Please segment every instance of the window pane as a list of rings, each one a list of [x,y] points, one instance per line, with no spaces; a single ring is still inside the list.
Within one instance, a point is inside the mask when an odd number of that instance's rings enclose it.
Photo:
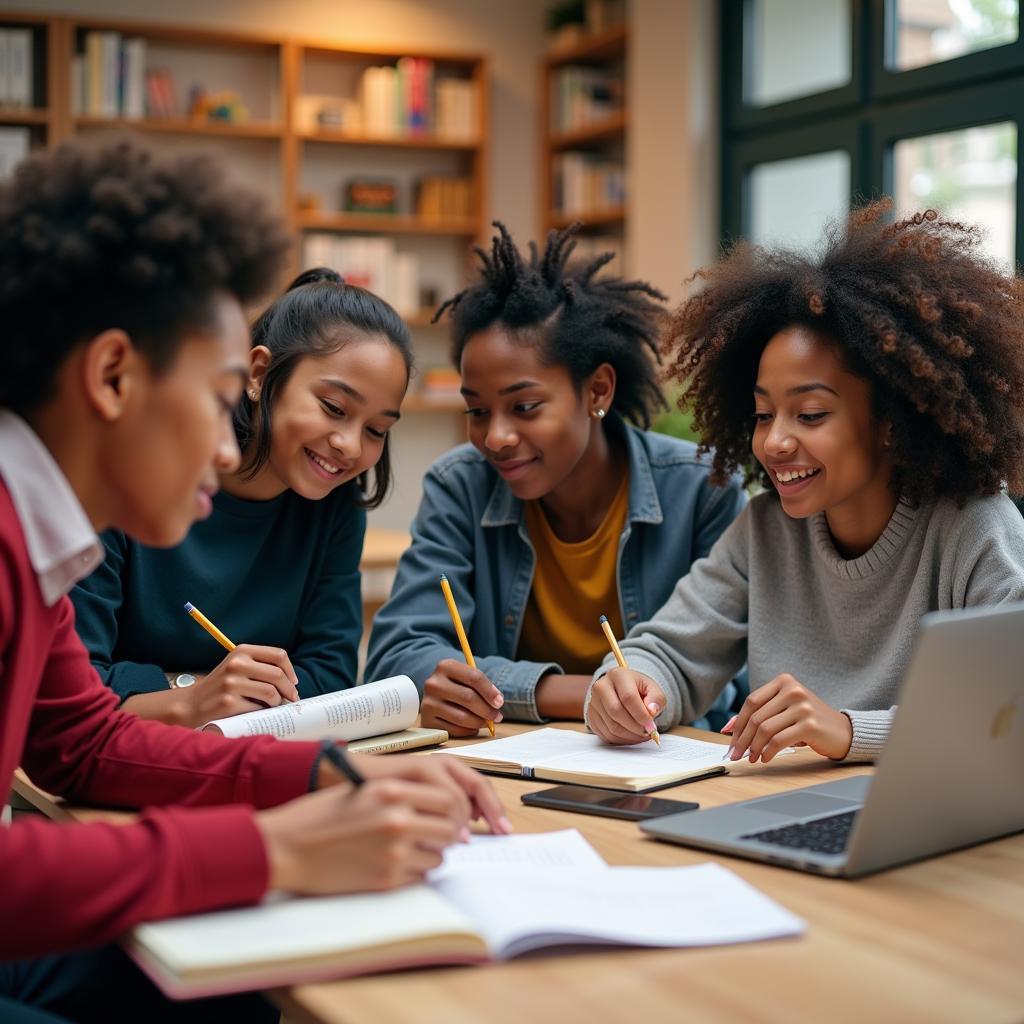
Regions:
[[[900,140],[893,148],[893,192],[898,212],[903,215],[928,207],[936,208],[947,217],[979,225],[986,231],[983,247],[988,254],[1012,267],[1015,259],[1015,195],[1017,171],[1017,131],[1015,122],[1007,122]]]
[[[891,50],[894,61],[890,59],[890,65],[899,71],[948,60],[970,53],[1014,42],[1019,37],[1019,0],[890,0],[895,6],[895,37]]]
[[[850,182],[850,156],[845,150],[838,150],[797,158],[758,164],[750,173],[748,194],[750,206],[746,220],[746,236],[755,243],[800,248],[812,247],[819,241],[824,224],[831,218],[846,216],[849,208]]]
[[[847,85],[851,79],[851,21],[850,0],[751,0],[747,25],[750,35],[744,41],[749,80],[744,83],[746,103],[762,107]]]

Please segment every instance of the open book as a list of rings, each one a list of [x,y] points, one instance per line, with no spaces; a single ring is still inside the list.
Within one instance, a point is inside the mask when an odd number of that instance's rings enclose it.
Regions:
[[[302,899],[277,898],[257,907],[213,913],[137,926],[128,942],[128,951],[167,994],[177,998],[273,987],[408,967],[505,959],[547,946],[589,944],[676,947],[714,945],[797,935],[804,923],[726,869],[713,864],[674,868],[608,867],[578,832],[572,831],[501,837],[476,837],[467,845],[452,847],[428,884],[388,893]]]
[[[724,772],[723,757],[729,746],[670,735],[662,735],[660,747],[652,742],[631,746],[611,746],[594,735],[565,729],[543,728],[515,736],[471,744],[447,751],[483,771],[612,789],[642,792]]]
[[[393,752],[445,742],[448,737],[444,730],[428,729],[409,729],[419,713],[419,695],[412,680],[406,676],[397,676],[347,689],[213,721],[203,726],[204,730],[218,732],[228,737],[244,737],[267,734],[286,740],[316,740],[320,739],[361,740],[367,737],[377,737],[376,742],[353,747],[366,752]]]

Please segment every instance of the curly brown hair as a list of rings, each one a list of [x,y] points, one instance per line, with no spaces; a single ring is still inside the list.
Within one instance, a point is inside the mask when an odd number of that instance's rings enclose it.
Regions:
[[[669,376],[684,385],[678,404],[691,410],[705,451],[714,448],[713,479],[723,482],[737,469],[771,490],[770,479],[752,457],[753,391],[761,355],[769,340],[787,326],[804,325],[829,334],[842,347],[849,370],[871,382],[873,412],[878,422],[890,421],[894,489],[915,503],[946,495],[961,504],[972,496],[1024,491],[1024,284],[978,252],[980,229],[943,218],[931,209],[895,223],[886,222],[892,201],[881,200],[854,210],[845,223],[830,225],[820,257],[739,242],[716,266],[695,273],[704,286],[676,310],[663,348],[670,357]]]
[[[131,136],[92,144],[77,141],[28,158],[0,190],[0,406],[27,413],[51,397],[59,368],[75,346],[110,328],[123,328],[157,373],[171,364],[188,330],[206,330],[212,323],[217,293],[230,293],[244,306],[262,297],[282,271],[289,240],[280,218],[255,194],[228,181],[216,160],[192,153],[159,157]]]

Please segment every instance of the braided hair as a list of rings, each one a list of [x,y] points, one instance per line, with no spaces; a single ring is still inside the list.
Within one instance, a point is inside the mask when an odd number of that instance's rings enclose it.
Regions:
[[[436,311],[434,323],[449,311],[453,323],[452,360],[458,366],[467,343],[473,336],[497,323],[508,329],[518,342],[539,345],[544,364],[566,366],[576,388],[602,364],[610,364],[617,375],[612,411],[646,429],[654,412],[667,407],[659,382],[659,333],[665,311],[657,304],[667,297],[646,282],[596,276],[615,256],[611,251],[574,266],[570,262],[580,224],[549,233],[543,253],[531,241],[528,260],[523,258],[502,221],[494,221],[498,233],[492,240],[490,252],[473,247],[481,262],[478,280],[446,301]]]

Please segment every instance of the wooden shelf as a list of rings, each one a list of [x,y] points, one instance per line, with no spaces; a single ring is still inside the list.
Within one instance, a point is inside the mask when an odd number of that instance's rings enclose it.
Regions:
[[[615,207],[590,213],[566,214],[552,211],[549,216],[549,226],[558,229],[564,228],[578,221],[582,222],[582,230],[592,230],[619,225],[624,223],[626,216],[626,207]]]
[[[412,215],[386,215],[328,212],[304,211],[297,214],[296,219],[297,226],[303,229],[363,233],[370,233],[472,237],[478,235],[479,225],[475,219],[440,221],[428,220]]]
[[[233,123],[184,118],[132,119],[80,116],[72,119],[74,128],[110,128],[157,133],[195,135],[247,139],[281,139],[284,133],[281,124],[255,121],[243,123]]]
[[[310,142],[367,147],[388,147],[421,150],[436,150],[466,152],[473,152],[481,146],[479,140],[455,140],[438,137],[416,136],[407,137],[354,135],[328,129],[303,130],[296,133],[302,140]]]
[[[547,55],[546,62],[549,69],[576,63],[602,62],[625,56],[627,37],[627,28],[624,24],[586,38],[577,45],[565,49],[557,50]]]
[[[553,134],[548,142],[552,151],[560,151],[601,145],[624,139],[627,126],[627,116],[623,111],[609,118],[577,130]]]
[[[466,407],[464,401],[460,398],[448,398],[440,399],[426,398],[418,394],[408,395],[402,405],[403,413],[463,413]]]
[[[0,107],[0,124],[7,126],[16,125],[39,125],[48,123],[50,115],[48,110],[44,108],[12,108]]]

